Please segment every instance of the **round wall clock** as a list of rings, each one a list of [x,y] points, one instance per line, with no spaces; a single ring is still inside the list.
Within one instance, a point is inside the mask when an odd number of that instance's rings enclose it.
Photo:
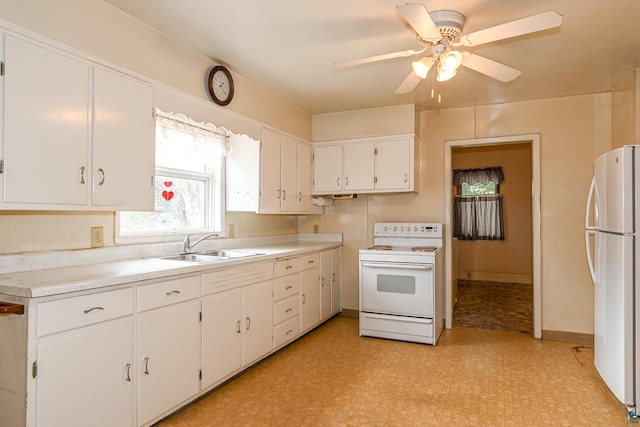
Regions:
[[[234,83],[231,74],[227,68],[223,66],[213,66],[209,72],[208,79],[208,90],[211,97],[214,102],[220,105],[228,105],[234,97]]]

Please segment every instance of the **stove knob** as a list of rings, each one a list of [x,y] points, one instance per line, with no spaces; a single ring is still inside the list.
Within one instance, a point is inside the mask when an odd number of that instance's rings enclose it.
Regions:
[[[397,226],[394,226],[393,229],[393,231],[397,231]]]
[[[405,231],[404,230],[404,226],[401,226],[400,229],[401,232]]]
[[[416,226],[414,226],[414,232],[417,232],[418,231],[418,227]]]

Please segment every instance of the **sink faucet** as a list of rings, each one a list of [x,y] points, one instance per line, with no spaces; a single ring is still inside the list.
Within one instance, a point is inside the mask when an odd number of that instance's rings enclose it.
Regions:
[[[196,245],[197,245],[202,241],[210,237],[218,237],[219,233],[215,232],[214,233],[210,233],[205,235],[198,239],[192,244],[191,245],[190,238],[195,233],[187,235],[184,240],[184,244],[183,251],[185,253],[191,253],[191,252]]]

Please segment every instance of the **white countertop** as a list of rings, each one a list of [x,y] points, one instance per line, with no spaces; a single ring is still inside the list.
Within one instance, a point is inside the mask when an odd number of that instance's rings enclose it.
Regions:
[[[24,265],[43,266],[50,268],[18,269],[0,274],[0,298],[4,295],[26,298],[42,297],[90,290],[190,273],[194,273],[248,263],[267,261],[314,251],[320,251],[336,247],[342,244],[341,235],[298,235],[296,239],[258,239],[254,242],[246,240],[242,243],[255,243],[255,246],[229,247],[221,248],[219,243],[214,249],[239,250],[261,254],[255,256],[231,259],[207,263],[199,263],[161,259],[157,257],[176,254],[176,251],[157,254],[158,248],[154,248],[150,257],[138,257],[131,259],[117,259],[105,262],[91,262],[76,264],[65,264],[62,260],[66,258],[69,262],[69,254],[64,251],[57,254],[59,267],[50,267],[50,262],[55,262],[56,254],[50,253],[42,254],[44,258],[38,264],[37,255],[28,255],[31,259],[26,261],[22,260]],[[5,260],[5,265],[0,258],[0,271],[7,271],[7,264],[19,256],[14,256],[9,260]],[[93,258],[79,256],[87,261]],[[202,250],[208,250],[203,244]],[[78,258],[72,256],[71,261]]]

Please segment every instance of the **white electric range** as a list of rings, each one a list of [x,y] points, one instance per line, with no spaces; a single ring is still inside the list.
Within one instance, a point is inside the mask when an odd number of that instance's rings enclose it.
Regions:
[[[444,272],[442,242],[442,223],[374,223],[373,247],[359,251],[360,269],[360,301],[359,305],[360,335],[431,344],[436,344],[444,326]]]

